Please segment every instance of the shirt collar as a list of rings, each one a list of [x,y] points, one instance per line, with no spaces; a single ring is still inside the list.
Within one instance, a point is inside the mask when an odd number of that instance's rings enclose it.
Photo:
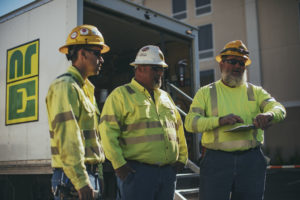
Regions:
[[[133,78],[132,77],[131,83],[133,86],[141,92],[150,97],[150,95],[147,89],[144,87]],[[155,88],[154,93],[160,93],[160,89],[156,89]]]
[[[94,86],[88,79],[84,80],[77,68],[73,66],[70,66],[67,71],[69,73],[73,76],[80,85],[81,86],[88,87],[86,88],[90,91],[93,91],[94,90]]]

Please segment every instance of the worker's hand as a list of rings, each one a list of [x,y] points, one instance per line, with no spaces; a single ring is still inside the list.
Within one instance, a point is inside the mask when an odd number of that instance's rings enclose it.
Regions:
[[[261,113],[260,115],[259,113],[253,121],[253,125],[254,124],[256,128],[260,128],[264,130],[268,128],[270,125],[271,127],[271,122],[273,118],[273,115],[270,113]]]
[[[115,170],[116,175],[122,180],[124,181],[129,174],[130,173],[135,173],[135,170],[131,168],[129,164],[127,162],[126,164],[116,169]]]
[[[185,164],[181,162],[177,161],[171,165],[176,172],[177,173],[181,172],[184,168],[185,166]]]
[[[89,185],[87,185],[83,187],[79,190],[78,189],[79,200],[92,200],[94,199],[94,195],[93,188]]]
[[[244,123],[243,119],[239,116],[232,114],[230,114],[219,118],[219,124],[220,126],[229,125],[233,125],[237,123]]]

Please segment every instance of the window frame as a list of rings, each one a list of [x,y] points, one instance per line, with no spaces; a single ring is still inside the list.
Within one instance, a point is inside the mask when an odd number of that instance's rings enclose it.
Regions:
[[[175,13],[173,12],[174,8],[174,1],[176,0],[172,0],[172,17],[178,20],[184,20],[188,18],[187,5],[187,0],[183,0],[185,1],[185,10],[178,12]],[[175,17],[182,14],[184,14],[187,15],[183,18],[179,18],[181,19]]]
[[[196,5],[196,1],[198,0],[193,1],[195,2],[195,16],[198,16],[196,17],[207,15],[212,13],[212,4],[211,0],[210,1],[210,3],[209,4],[198,7]],[[199,14],[197,14],[197,10],[205,8],[206,8],[209,7],[210,9],[210,11],[208,12],[203,13]]]
[[[211,32],[212,44],[212,48],[208,49],[202,50],[199,49],[200,47],[200,45],[199,45],[198,50],[199,52],[198,57],[200,61],[204,61],[211,60],[214,58],[214,36],[213,25],[212,23],[208,23],[208,24],[199,25],[198,28],[199,33],[198,36],[199,43],[200,43],[201,38],[200,35],[200,27],[205,27],[203,26],[211,25]],[[203,58],[200,58],[200,54],[206,53],[210,53],[208,52],[212,52],[212,56]]]

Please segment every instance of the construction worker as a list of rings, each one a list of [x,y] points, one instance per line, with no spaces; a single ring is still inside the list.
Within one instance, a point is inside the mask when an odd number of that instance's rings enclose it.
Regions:
[[[102,167],[101,163],[105,161],[105,156],[101,144],[98,126],[100,119],[100,113],[97,106],[94,95],[94,86],[88,79],[89,76],[98,74],[104,61],[101,55],[109,51],[109,47],[104,43],[104,39],[102,35],[96,27],[91,25],[81,25],[72,30],[68,37],[65,45],[59,48],[60,53],[66,54],[67,59],[71,61],[73,65],[68,68],[67,73],[63,74],[54,80],[49,89],[46,100],[51,141],[52,167],[54,168],[52,179],[52,189],[54,193],[55,199],[78,199],[82,200],[97,199],[101,199],[101,190],[103,186],[102,173]]]
[[[126,84],[115,89],[107,98],[102,111],[100,123],[101,136],[106,157],[110,160],[117,176],[117,181],[119,190],[118,199],[127,200],[139,199],[148,200],[173,200],[174,196],[176,181],[176,172],[184,167],[187,161],[187,148],[182,121],[179,113],[176,108],[174,103],[168,93],[160,89],[164,72],[168,65],[164,62],[164,56],[158,46],[149,45],[141,48],[138,53],[134,62],[130,63],[135,69],[135,76],[130,83]]]
[[[199,89],[194,98],[185,121],[185,126],[188,131],[196,133],[203,132],[201,142],[204,149],[202,158],[200,162],[200,200],[259,200],[263,199],[265,180],[267,162],[261,149],[261,145],[263,144],[264,130],[274,123],[281,121],[285,118],[286,114],[285,108],[266,92],[262,87],[256,86],[246,81],[246,71],[251,63],[248,50],[241,40],[238,40],[227,43],[216,59],[219,64],[221,72],[221,79],[213,83]],[[232,129],[241,125],[245,125],[238,129]]]

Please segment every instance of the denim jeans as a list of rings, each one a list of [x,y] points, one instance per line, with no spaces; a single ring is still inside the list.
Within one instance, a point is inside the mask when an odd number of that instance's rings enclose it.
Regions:
[[[53,172],[51,183],[52,183],[52,191],[58,195],[56,195],[54,196],[54,200],[61,200],[59,191],[57,191],[59,185],[63,183],[68,187],[71,188],[73,187],[74,188],[73,184],[71,182],[65,174],[62,169],[55,169]],[[99,191],[99,198],[97,199],[101,200],[102,199],[100,196],[101,195],[100,180],[97,175],[88,171],[88,175],[90,180],[91,186],[92,186],[94,190],[98,190]],[[56,191],[58,192],[55,192]]]
[[[255,148],[246,151],[232,152],[228,152],[212,150],[207,149],[200,163],[200,178],[199,199],[204,200],[262,200],[263,198],[265,183],[266,169],[267,163],[261,148]]]
[[[119,191],[117,199],[120,200],[174,200],[174,195],[176,183],[176,172],[171,165],[162,166],[162,167],[140,163],[135,161],[128,161],[129,165],[137,172],[131,173],[127,176],[125,180],[123,181],[117,177],[117,182]]]

